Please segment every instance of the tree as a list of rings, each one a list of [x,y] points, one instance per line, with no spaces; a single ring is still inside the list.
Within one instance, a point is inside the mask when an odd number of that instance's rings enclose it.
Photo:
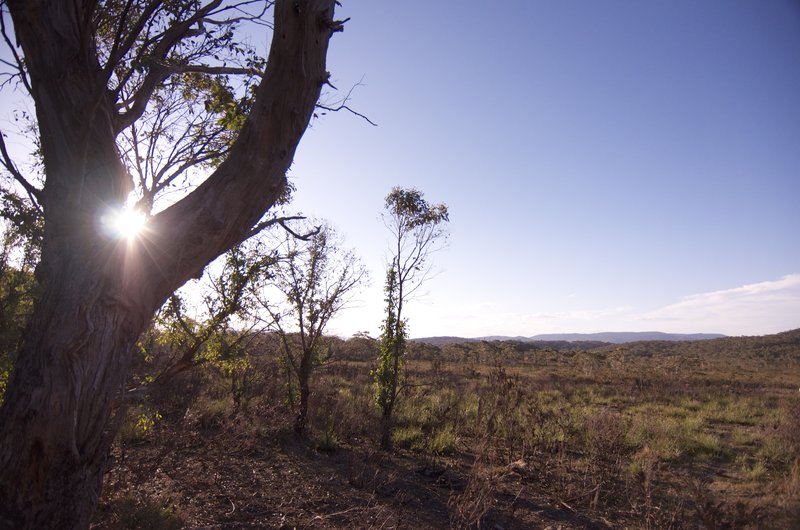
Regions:
[[[394,187],[385,199],[386,212],[383,219],[392,236],[392,256],[387,271],[385,291],[386,315],[382,325],[378,366],[374,373],[376,388],[376,401],[381,410],[381,448],[388,450],[392,447],[391,434],[394,408],[401,388],[400,384],[406,350],[407,322],[403,315],[404,306],[430,276],[431,266],[429,261],[430,255],[441,247],[447,237],[446,224],[450,220],[446,204],[430,205],[419,190]]]
[[[356,256],[351,251],[342,251],[335,232],[329,226],[320,226],[307,239],[299,239],[287,233],[279,250],[281,257],[274,266],[269,284],[282,294],[286,303],[283,307],[274,305],[268,291],[262,291],[259,298],[261,305],[269,315],[271,323],[278,332],[289,373],[293,374],[299,395],[294,429],[297,436],[306,436],[311,377],[314,367],[326,359],[324,331],[331,319],[346,305],[354,291],[367,280],[366,270]],[[290,380],[289,396],[293,396],[294,391]]]
[[[244,328],[234,331],[231,326],[231,320],[236,317],[241,321],[248,313],[255,302],[250,295],[250,286],[269,274],[276,259],[274,251],[266,251],[257,244],[245,250],[244,245],[237,245],[225,253],[217,271],[213,273],[206,271],[203,298],[203,309],[204,317],[197,321],[185,315],[185,302],[179,292],[174,292],[158,313],[154,323],[161,342],[169,343],[169,350],[178,354],[169,360],[160,373],[154,377],[152,383],[133,391],[146,390],[150,387],[168,385],[174,376],[201,364],[220,360],[220,356],[226,357],[225,352],[235,350],[253,334],[253,328]]]
[[[245,15],[254,6],[270,7],[273,3],[244,0],[4,0],[0,6],[10,13],[15,41],[10,48],[17,68],[10,73],[34,101],[42,170],[40,187],[13,163],[2,141],[0,153],[5,168],[41,209],[44,221],[41,255],[36,271],[37,292],[0,413],[0,528],[86,528],[99,497],[108,452],[114,437],[132,350],[152,316],[176,288],[201,273],[206,264],[247,237],[258,222],[285,191],[285,175],[327,79],[325,61],[329,39],[343,24],[333,19],[335,0],[276,0],[272,43],[262,72],[259,64],[233,66],[225,59],[236,54],[235,26],[246,20],[263,23],[260,11]],[[110,207],[124,206],[133,187],[131,162],[148,156],[130,151],[122,139],[160,105],[164,92],[190,86],[197,75],[217,76],[254,74],[256,82],[245,105],[233,108],[230,100],[208,100],[209,111],[218,104],[231,111],[230,138],[215,147],[202,136],[185,141],[153,128],[153,139],[186,151],[186,169],[176,173],[185,176],[190,169],[207,169],[209,174],[195,189],[148,219],[146,236],[125,241],[108,237],[98,225]],[[11,42],[4,11],[0,31],[6,43]],[[201,153],[205,147],[215,152],[207,157]]]
[[[0,211],[0,255],[0,403],[2,403],[8,378],[14,364],[17,348],[24,325],[30,315],[36,282],[34,278],[34,268],[38,259],[41,243],[41,225],[39,217],[25,200],[12,192],[0,189],[3,207]]]
[[[261,238],[257,237],[234,247],[206,268],[202,278],[191,281],[170,296],[137,342],[138,358],[134,360],[134,386],[125,393],[129,400],[146,400],[153,394],[173,390],[179,374],[201,367],[211,369],[230,379],[230,389],[234,404],[233,414],[238,413],[245,404],[243,400],[245,389],[251,379],[250,348],[258,339],[259,330],[253,325],[247,326],[245,320],[255,302],[250,293],[250,285],[268,275],[276,258],[274,250],[262,248]]]

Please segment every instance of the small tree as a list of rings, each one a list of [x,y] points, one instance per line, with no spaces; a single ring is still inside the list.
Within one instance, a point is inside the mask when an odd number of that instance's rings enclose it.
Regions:
[[[169,343],[169,349],[177,355],[168,361],[165,368],[154,378],[153,385],[167,385],[175,375],[208,362],[215,362],[235,349],[252,334],[253,330],[243,327],[233,330],[232,320],[244,318],[255,302],[250,297],[250,286],[261,281],[270,274],[272,266],[277,258],[274,253],[265,252],[259,245],[259,241],[255,240],[246,245],[238,245],[226,252],[218,270],[214,272],[206,270],[206,281],[196,283],[192,287],[203,291],[201,310],[204,317],[194,320],[186,315],[186,303],[179,292],[173,293],[158,313],[154,323],[158,329],[161,342]]]
[[[14,365],[17,350],[24,326],[31,312],[36,285],[34,270],[41,251],[42,226],[41,219],[35,208],[15,193],[7,190],[0,185],[0,405],[3,401],[7,382]]]
[[[374,373],[376,388],[376,401],[381,410],[381,448],[388,450],[392,447],[391,433],[393,413],[399,392],[406,349],[407,321],[403,317],[404,305],[430,276],[431,267],[429,260],[431,253],[441,248],[447,237],[446,223],[450,220],[446,204],[430,205],[419,190],[394,187],[385,199],[386,212],[383,219],[392,236],[392,256],[388,268],[385,287],[386,315],[382,325],[378,366]]]
[[[311,391],[310,384],[313,369],[325,360],[326,354],[323,333],[330,320],[344,307],[352,295],[367,279],[366,270],[353,252],[342,250],[335,233],[331,227],[321,226],[307,238],[299,238],[287,233],[279,251],[282,255],[272,271],[272,277],[258,294],[260,304],[270,317],[270,321],[279,335],[289,374],[290,396],[294,396],[294,382],[300,398],[296,404],[295,433],[305,437],[308,417],[308,403]],[[284,305],[274,306],[268,299],[270,291],[278,290],[286,300]],[[292,398],[289,403],[295,404]]]

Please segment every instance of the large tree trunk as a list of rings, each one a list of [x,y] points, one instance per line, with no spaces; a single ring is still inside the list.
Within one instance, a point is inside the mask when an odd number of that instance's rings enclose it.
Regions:
[[[109,422],[126,380],[131,348],[149,318],[141,304],[126,304],[123,290],[115,290],[112,282],[100,275],[96,268],[86,269],[66,255],[59,259],[70,276],[49,286],[31,322],[12,382],[8,389],[2,419],[2,444],[0,448],[0,504],[3,508],[2,525],[8,528],[86,528],[99,496],[106,457],[117,428]]]
[[[107,206],[122,203],[131,186],[115,147],[116,110],[108,95],[94,49],[90,12],[93,2],[54,0],[8,0],[29,72],[40,132],[46,176],[44,191],[45,239],[37,275],[40,289],[0,414],[0,528],[87,528],[100,494],[106,458],[115,434],[132,347],[151,317],[172,291],[200,272],[207,263],[242,239],[282,192],[286,172],[327,77],[325,59],[328,41],[334,29],[332,0],[277,1],[273,45],[254,108],[225,162],[195,191],[151,220],[149,237],[131,243],[110,240],[97,225]]]

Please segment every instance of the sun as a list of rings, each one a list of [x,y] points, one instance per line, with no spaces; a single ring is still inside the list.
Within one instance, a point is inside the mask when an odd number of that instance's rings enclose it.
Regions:
[[[103,223],[109,235],[115,238],[132,240],[141,234],[145,227],[147,219],[144,213],[139,210],[127,207],[110,211],[104,218]]]

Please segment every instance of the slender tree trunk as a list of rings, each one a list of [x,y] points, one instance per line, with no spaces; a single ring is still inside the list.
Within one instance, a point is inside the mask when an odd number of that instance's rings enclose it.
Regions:
[[[381,448],[388,451],[393,450],[392,432],[394,424],[393,417],[393,412],[399,392],[399,385],[402,367],[401,361],[405,351],[397,341],[393,347],[392,361],[393,373],[391,387],[390,398],[383,410],[381,421]],[[398,317],[398,323],[395,327],[395,337],[400,337],[403,331]],[[402,308],[402,304],[398,304],[398,308],[397,315],[399,315]]]
[[[380,447],[386,451],[391,451],[393,448],[392,432],[393,426],[392,412],[393,408],[391,405],[383,408],[380,426],[381,430]]]
[[[327,77],[324,64],[328,41],[334,29],[332,0],[277,1],[275,8],[275,31],[267,67],[252,111],[226,161],[193,193],[150,220],[151,237],[132,243],[112,241],[97,226],[108,205],[122,204],[131,186],[115,146],[116,109],[108,94],[92,36],[92,2],[57,0],[8,0],[31,80],[46,175],[43,197],[45,229],[42,257],[36,273],[40,288],[0,413],[0,529],[87,528],[100,495],[106,458],[123,411],[121,394],[127,379],[132,347],[156,310],[177,287],[200,272],[207,263],[241,240],[284,190],[286,172]]]
[[[234,404],[233,415],[235,416],[240,412],[242,403],[242,386],[237,375],[236,369],[231,369],[231,393],[233,400]]]
[[[294,430],[296,435],[302,437],[306,436],[308,413],[308,405],[310,394],[311,354],[304,353],[300,364],[300,368],[298,374],[298,380],[300,393],[299,400],[299,406],[295,422]]]

